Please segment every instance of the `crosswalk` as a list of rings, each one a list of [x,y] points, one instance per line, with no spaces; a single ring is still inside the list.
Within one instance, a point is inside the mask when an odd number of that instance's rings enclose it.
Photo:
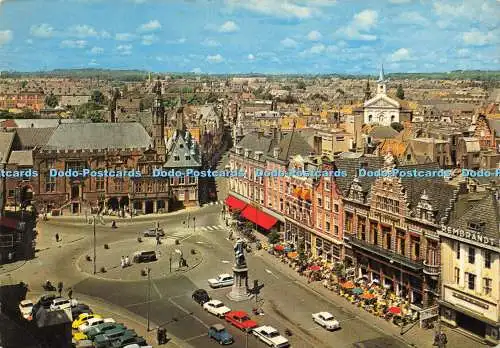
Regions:
[[[222,200],[218,200],[220,201],[205,203],[204,206],[215,205],[223,205],[224,203],[224,201]]]
[[[225,230],[227,227],[223,225],[212,225],[210,226],[204,226],[198,227],[199,230],[204,231],[212,231]]]

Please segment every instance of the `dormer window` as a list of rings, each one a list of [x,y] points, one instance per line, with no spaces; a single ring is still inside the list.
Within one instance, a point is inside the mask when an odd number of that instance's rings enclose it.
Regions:
[[[484,232],[485,228],[485,222],[479,221],[469,221],[468,226],[469,229],[478,232]]]
[[[180,143],[179,148],[183,149],[181,148],[184,148],[184,144],[181,144]]]
[[[190,160],[191,158],[191,156],[189,155],[185,155],[185,160]]]
[[[174,161],[180,161],[180,156],[176,154],[174,156]]]

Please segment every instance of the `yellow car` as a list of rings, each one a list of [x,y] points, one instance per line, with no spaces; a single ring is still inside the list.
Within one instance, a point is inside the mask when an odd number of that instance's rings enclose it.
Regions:
[[[101,319],[103,318],[99,315],[95,314],[81,313],[75,321],[73,321],[72,326],[73,329],[78,329],[80,325],[84,324],[90,319],[97,318]]]
[[[76,332],[74,333],[73,334],[73,339],[77,341],[84,340],[86,340],[88,338],[85,333],[80,332]]]

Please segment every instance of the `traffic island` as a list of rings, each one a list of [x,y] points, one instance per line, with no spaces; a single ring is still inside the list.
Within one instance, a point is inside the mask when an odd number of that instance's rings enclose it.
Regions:
[[[150,268],[152,279],[160,279],[181,273],[187,272],[198,266],[203,260],[203,254],[195,244],[184,241],[177,245],[174,240],[168,239],[163,240],[158,245],[155,238],[142,238],[142,242],[138,244],[137,239],[122,240],[118,242],[110,243],[108,249],[105,249],[103,245],[97,245],[95,249],[96,251],[95,264],[94,261],[94,248],[89,249],[78,258],[76,265],[78,270],[88,275],[103,279],[121,281],[134,281],[147,280],[144,270]]]

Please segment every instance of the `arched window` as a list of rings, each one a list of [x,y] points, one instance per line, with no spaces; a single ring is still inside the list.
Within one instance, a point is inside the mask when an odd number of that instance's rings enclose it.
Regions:
[[[391,123],[395,121],[395,115],[392,115],[391,118]]]
[[[372,122],[372,118],[373,118],[371,114],[368,116],[368,122]]]

